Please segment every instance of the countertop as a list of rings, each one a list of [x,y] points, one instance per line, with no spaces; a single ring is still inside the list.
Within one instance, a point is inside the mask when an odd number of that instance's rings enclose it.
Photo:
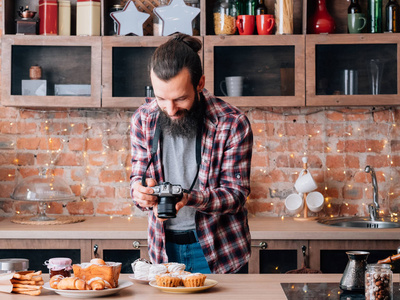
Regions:
[[[132,286],[120,291],[114,295],[97,299],[106,299],[110,300],[117,299],[139,299],[144,300],[149,299],[153,300],[160,299],[189,299],[205,299],[209,300],[214,299],[241,299],[272,299],[274,300],[287,299],[280,283],[303,283],[324,282],[339,283],[342,274],[237,274],[221,275],[211,274],[206,276],[219,282],[217,285],[206,291],[188,294],[178,294],[166,293],[148,285],[134,282]],[[9,294],[1,293],[1,300],[20,300],[33,299],[29,296],[16,294]],[[39,299],[72,299],[57,295],[52,291],[43,289]],[[119,280],[129,280],[128,274],[122,274]],[[46,273],[44,280],[48,282],[48,276]],[[340,299],[332,297],[331,299]]]
[[[13,223],[7,218],[2,217],[0,220],[0,239],[147,239],[147,218],[143,217],[131,218],[131,219],[120,217],[86,217],[85,222],[61,225],[24,225]],[[292,218],[256,217],[249,217],[249,223],[252,239],[297,240],[303,239],[306,240],[391,240],[400,239],[400,228],[381,229],[344,228],[333,227],[317,223],[315,220],[305,221],[297,221]]]

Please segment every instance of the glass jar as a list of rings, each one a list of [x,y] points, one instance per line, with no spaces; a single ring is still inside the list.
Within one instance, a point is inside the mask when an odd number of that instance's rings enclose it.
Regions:
[[[61,257],[59,258],[53,258],[48,260],[43,263],[47,266],[50,271],[50,278],[56,275],[61,275],[65,277],[70,277],[71,275],[72,265],[71,267],[72,261],[70,258],[65,258]]]
[[[111,35],[118,35],[118,25],[116,21],[110,17],[110,25],[108,34]],[[121,11],[123,10],[123,6],[120,4],[116,4],[112,6],[109,11],[110,14],[114,12]]]
[[[153,35],[156,36],[163,36],[163,20],[160,19],[156,13],[154,13],[153,16]],[[160,7],[168,5],[169,1],[170,0],[160,0],[160,3],[158,7]]]
[[[7,258],[5,259],[0,259],[0,274],[3,273],[7,273],[23,271],[27,271],[29,268],[29,261],[28,259],[14,258]]]
[[[275,20],[276,34],[293,34],[293,0],[276,0],[275,7]]]
[[[365,300],[385,299],[392,300],[393,298],[393,274],[390,268],[390,264],[368,264],[365,274]]]
[[[200,34],[200,14],[198,14],[194,20],[193,18],[192,25],[192,30],[193,28],[192,35],[195,36],[199,36]],[[200,5],[199,0],[184,0],[185,4],[192,7],[199,8],[200,8]]]
[[[101,9],[100,0],[77,0],[76,19],[76,36],[100,36],[100,23]]]
[[[236,4],[234,0],[218,0],[215,4],[213,9],[214,23],[214,31],[216,35],[231,35],[235,34],[236,30],[236,25],[237,9]]]

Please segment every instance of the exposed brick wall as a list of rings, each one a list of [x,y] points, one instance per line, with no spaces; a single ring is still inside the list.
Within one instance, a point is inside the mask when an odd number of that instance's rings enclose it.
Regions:
[[[365,165],[370,165],[375,168],[379,185],[379,195],[384,213],[397,213],[400,191],[398,187],[400,158],[399,121],[399,108],[368,108],[324,108],[244,109],[251,122],[254,133],[254,149],[252,165],[252,191],[248,203],[249,213],[260,216],[287,216],[283,200],[295,190],[293,186],[302,168],[301,158],[305,155],[309,157],[309,168],[318,185],[318,190],[326,197],[324,210],[318,215],[364,215],[372,197],[372,188],[370,175],[364,172]],[[15,202],[8,199],[18,181],[25,177],[38,174],[41,168],[48,168],[48,174],[54,174],[64,179],[80,199],[69,203],[49,203],[48,213],[80,215],[144,215],[131,204],[129,192],[130,158],[129,141],[129,121],[133,111],[116,109],[85,109],[51,110],[20,109],[0,107],[0,200],[0,215],[26,214],[36,210],[35,205]]]

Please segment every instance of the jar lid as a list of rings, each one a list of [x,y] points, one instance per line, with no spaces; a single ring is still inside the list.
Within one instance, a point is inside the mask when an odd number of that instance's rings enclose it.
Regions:
[[[389,269],[389,270],[391,269],[391,265],[389,264],[368,264],[367,267],[369,269]]]
[[[28,270],[29,266],[29,261],[28,259],[14,258],[8,258],[6,259],[0,259],[0,271],[19,271]]]
[[[54,270],[69,269],[71,268],[72,260],[69,258],[60,257],[58,258],[52,258],[46,261],[45,262],[44,264],[50,269]]]

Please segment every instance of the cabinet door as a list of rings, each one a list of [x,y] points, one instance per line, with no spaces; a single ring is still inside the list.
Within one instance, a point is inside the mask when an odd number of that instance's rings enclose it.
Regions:
[[[32,240],[16,240],[9,239],[5,240],[0,240],[0,258],[24,258],[29,259],[29,270],[41,270],[46,273],[48,273],[48,268],[42,264],[49,259],[55,257],[67,257],[71,258],[73,263],[78,263],[90,261],[90,248],[91,244],[90,240],[40,240],[36,239]]]
[[[249,273],[285,273],[288,271],[301,268],[303,263],[303,256],[301,248],[304,244],[308,249],[308,241],[304,240],[252,240],[252,253],[249,264]],[[305,253],[308,253],[307,249]]]
[[[141,258],[149,259],[147,244],[147,240],[92,240],[92,245],[94,252],[92,257],[100,257],[106,261],[110,261],[121,262],[122,266],[121,273],[132,273],[132,269],[131,265],[136,259]]]
[[[4,35],[2,39],[2,104],[6,106],[55,107],[100,107],[101,80],[101,37],[88,37],[34,36],[22,36]],[[42,76],[40,80],[33,80],[29,78],[30,67],[36,65],[40,66],[42,70]]]
[[[304,55],[304,36],[299,35],[269,36],[205,36],[204,41],[204,70],[206,81],[206,88],[215,95],[236,106],[249,106],[253,107],[272,106],[305,106],[305,87],[304,76],[305,72]],[[231,76],[240,76],[244,77],[242,96],[238,97],[223,96],[226,94],[224,81]]]
[[[352,240],[351,241],[347,240],[312,240],[309,242],[310,248],[310,267],[314,269],[319,269],[324,273],[343,273],[348,261],[348,257],[345,251],[366,251],[370,252],[367,262],[370,264],[377,263],[378,260],[383,259],[389,256],[397,254],[397,249],[400,245],[400,241],[376,240],[366,240],[362,241]],[[392,264],[395,268],[394,272],[400,272],[399,263]]]
[[[399,72],[400,39],[394,39],[394,34],[344,34],[340,35],[306,35],[306,106],[363,105],[399,105],[399,88],[400,81]]]

